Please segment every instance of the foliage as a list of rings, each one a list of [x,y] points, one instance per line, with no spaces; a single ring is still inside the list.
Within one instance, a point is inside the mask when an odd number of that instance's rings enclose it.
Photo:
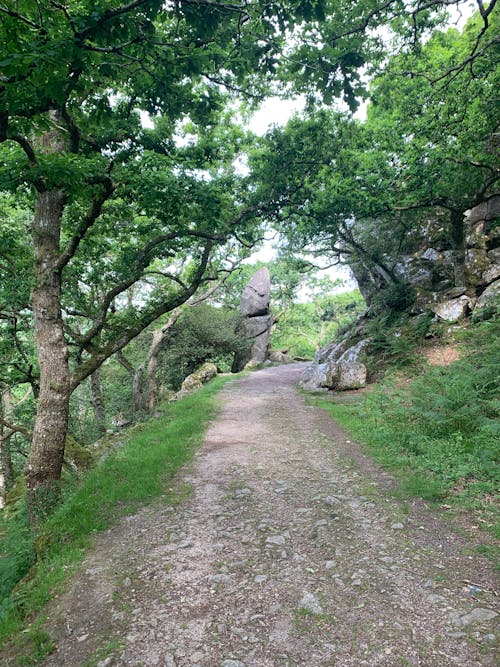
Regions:
[[[65,501],[47,522],[40,527],[36,542],[39,554],[37,562],[11,595],[12,588],[22,578],[33,563],[34,551],[34,536],[26,527],[25,511],[21,508],[12,515],[4,517],[2,528],[5,532],[0,538],[2,597],[0,601],[0,641],[4,642],[26,624],[26,633],[18,636],[30,639],[30,627],[36,628],[33,618],[52,597],[53,592],[70,573],[73,565],[81,560],[94,532],[103,530],[140,504],[150,502],[161,496],[168,502],[175,503],[175,491],[171,492],[168,486],[178,468],[190,459],[202,439],[207,423],[216,410],[215,394],[225,382],[225,378],[217,378],[196,393],[174,404],[162,407],[163,417],[141,424],[124,437],[125,443],[121,449],[87,474],[79,484],[65,488]]]
[[[340,329],[350,325],[364,309],[364,302],[358,290],[336,294],[331,292],[332,286],[330,279],[316,295],[311,294],[308,301],[291,303],[280,318],[272,335],[271,342],[272,347],[276,349],[287,350],[291,356],[303,358],[312,358],[317,350],[338,335]]]
[[[373,294],[377,297],[372,309],[380,311],[385,308],[404,310],[412,303],[412,296],[402,258],[415,252],[429,236],[429,225],[439,231],[441,248],[450,250],[453,269],[449,287],[464,285],[465,232],[463,222],[463,211],[482,202],[496,191],[499,175],[497,161],[497,132],[498,48],[494,39],[484,51],[478,52],[470,68],[461,67],[465,54],[470,53],[484,18],[477,13],[462,30],[433,31],[428,40],[413,51],[405,50],[389,58],[383,71],[371,82],[367,121],[360,122],[336,111],[321,109],[311,113],[305,120],[293,118],[283,130],[275,129],[264,139],[262,148],[252,155],[251,164],[264,189],[277,187],[290,194],[280,202],[275,214],[281,224],[281,231],[296,252],[328,256],[338,262],[349,263],[370,301]],[[488,15],[490,28],[498,30],[498,12]],[[447,63],[450,67],[450,77],[440,78]]]
[[[211,306],[206,304],[201,304],[195,307],[187,309],[174,328],[171,336],[166,347],[161,354],[158,375],[160,381],[166,388],[177,391],[185,377],[194,371],[206,361],[213,361],[222,372],[229,372],[233,360],[234,354],[245,346],[245,342],[237,332],[237,327],[239,320],[238,314],[233,310]]]
[[[464,357],[447,367],[429,367],[412,382],[387,381],[368,394],[363,402],[356,406],[334,406],[333,414],[369,446],[376,457],[396,472],[400,469],[410,472],[408,487],[417,488],[426,497],[443,498],[482,510],[491,528],[495,513],[495,497],[500,481],[500,413],[498,368],[500,363],[500,351],[497,343],[500,326],[498,320],[474,326],[467,335]]]

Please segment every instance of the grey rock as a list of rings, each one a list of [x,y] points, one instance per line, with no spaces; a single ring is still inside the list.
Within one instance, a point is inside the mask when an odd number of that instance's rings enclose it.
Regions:
[[[227,584],[231,583],[232,580],[230,576],[226,574],[222,573],[210,576],[210,580],[212,583],[219,584]]]
[[[488,221],[500,216],[500,196],[494,195],[485,202],[483,202],[466,212],[465,216],[466,222],[470,225],[483,220]]]
[[[485,270],[482,275],[482,280],[486,285],[494,281],[500,277],[500,263],[495,263]]]
[[[441,259],[442,259],[442,254],[433,248],[428,248],[421,254],[420,258],[423,260],[431,262],[435,262]]]
[[[399,522],[396,522],[392,524],[391,527],[393,530],[399,530],[404,529],[404,524]]]
[[[268,356],[269,361],[275,363],[279,363],[283,364],[290,363],[294,360],[285,352],[277,350],[270,350]]]
[[[500,265],[500,247],[498,247],[491,250],[487,252],[489,260],[494,264],[499,265]]]
[[[500,280],[497,280],[494,282],[485,289],[478,299],[476,303],[476,308],[481,308],[486,306],[495,304],[500,298]]]
[[[321,364],[331,360],[335,361],[339,359],[339,358],[349,346],[348,339],[341,341],[333,341],[324,347],[316,353],[314,361],[315,364]]]
[[[193,545],[193,540],[190,538],[188,538],[179,543],[179,547],[183,549],[191,548]]]
[[[247,496],[251,494],[251,489],[250,489],[246,487],[245,488],[237,489],[234,492],[234,497],[238,497]]]
[[[263,267],[254,275],[243,291],[240,303],[240,312],[243,318],[239,332],[248,340],[247,348],[235,355],[232,370],[238,372],[247,366],[251,367],[266,362],[268,357],[270,333],[274,318],[269,312],[270,294],[270,280],[268,268]]]
[[[271,535],[266,538],[266,544],[281,546],[285,545],[285,537],[281,535]]]
[[[372,338],[365,338],[353,346],[348,348],[338,359],[339,362],[346,362],[351,363],[358,362],[361,354],[366,346],[371,342]]]
[[[313,614],[322,614],[322,608],[319,600],[313,593],[306,592],[303,596],[299,604],[299,608],[309,612]]]
[[[430,594],[426,596],[426,600],[431,603],[437,603],[435,604],[442,603],[446,603],[446,598],[440,595],[436,594]]]
[[[498,616],[497,612],[489,609],[483,608],[475,608],[469,613],[459,618],[458,625],[466,627],[472,624],[490,621],[491,620]]]
[[[245,667],[245,663],[242,662],[238,660],[228,659],[229,660],[224,660],[221,666],[222,667]]]
[[[246,317],[255,317],[261,315],[267,315],[270,301],[270,277],[269,270],[265,267],[261,267],[254,275],[250,281],[245,287],[243,291],[240,303],[240,314]]]
[[[362,388],[366,385],[367,370],[365,365],[359,362],[339,362],[339,372],[335,388],[339,391]]]
[[[257,583],[262,583],[266,581],[267,581],[268,577],[267,575],[256,575],[254,578],[254,582]]]
[[[319,364],[314,363],[307,367],[304,371],[298,384],[304,389],[313,391],[320,388],[325,388],[328,386],[327,382],[327,364],[323,363]]]
[[[470,301],[469,297],[462,295],[460,297],[432,305],[430,309],[441,319],[448,322],[455,322],[464,317],[469,306]]]
[[[106,659],[102,660],[97,663],[97,667],[109,667],[113,664],[114,658],[114,656],[108,656]]]

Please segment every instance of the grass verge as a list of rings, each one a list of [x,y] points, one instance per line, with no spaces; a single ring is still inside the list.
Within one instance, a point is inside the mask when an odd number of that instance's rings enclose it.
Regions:
[[[459,510],[473,511],[475,521],[496,537],[500,537],[498,504],[500,483],[500,401],[499,397],[500,365],[499,322],[487,322],[472,328],[463,334],[464,356],[446,367],[427,367],[415,378],[408,382],[386,380],[356,404],[336,403],[321,397],[314,398],[314,404],[325,409],[362,444],[376,461],[393,472],[400,482],[401,490],[406,494],[439,501]]]
[[[214,416],[217,408],[216,394],[229,378],[219,376],[197,392],[178,402],[163,407],[164,416],[140,424],[124,436],[125,443],[122,448],[88,473],[76,486],[65,488],[65,500],[58,509],[39,529],[34,537],[26,526],[25,510],[22,506],[0,526],[0,578],[10,576],[9,584],[12,590],[5,591],[0,603],[0,647],[11,642],[18,643],[20,650],[26,655],[20,657],[19,664],[34,664],[52,649],[51,643],[42,631],[43,609],[53,596],[62,589],[62,585],[83,558],[94,533],[106,529],[121,517],[162,496],[170,503],[179,502],[176,496],[169,497],[168,484],[179,468],[190,460],[201,443],[209,420]],[[27,574],[14,586],[11,572],[21,573],[29,568]],[[35,546],[38,558],[34,561]]]

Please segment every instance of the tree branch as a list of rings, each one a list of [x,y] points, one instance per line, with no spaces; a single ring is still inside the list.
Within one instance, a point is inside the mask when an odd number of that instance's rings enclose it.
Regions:
[[[199,265],[187,290],[178,293],[163,303],[142,314],[135,323],[121,332],[103,348],[92,353],[91,357],[71,374],[70,386],[72,391],[87,377],[100,367],[105,360],[125,347],[129,342],[135,338],[148,326],[162,315],[175,309],[187,301],[195,292],[203,280],[214,243],[213,241],[208,241],[202,254]]]
[[[20,425],[15,425],[1,417],[0,418],[0,424],[10,429],[13,433],[17,432],[23,434],[30,442],[32,438],[32,432],[26,428]]]
[[[94,199],[89,210],[80,225],[76,233],[69,242],[66,248],[60,256],[55,266],[55,271],[60,273],[69,262],[75,254],[78,248],[80,243],[83,239],[88,231],[99,217],[101,213],[103,205],[115,190],[111,178],[107,177],[104,180],[102,192]]]
[[[25,153],[28,159],[31,166],[37,166],[38,164],[34,150],[27,138],[24,136],[19,134],[15,134],[10,136],[7,136],[7,138],[19,144]]]

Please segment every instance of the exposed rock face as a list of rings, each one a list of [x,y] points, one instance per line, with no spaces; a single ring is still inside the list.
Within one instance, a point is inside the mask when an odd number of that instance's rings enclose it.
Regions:
[[[269,312],[270,294],[270,276],[267,268],[263,267],[256,272],[243,291],[240,304],[240,313],[243,317],[242,324],[242,332],[249,342],[247,349],[235,355],[232,372],[237,372],[243,369],[247,363],[256,364],[266,361],[268,357],[270,333],[273,322],[273,315]]]
[[[458,284],[456,275],[457,253],[451,246],[446,212],[439,213],[409,231],[406,241],[408,254],[395,260],[389,255],[383,257],[384,264],[390,268],[395,279],[410,287],[415,298],[414,311],[415,315],[430,309],[438,314],[452,310],[454,314],[441,318],[450,321],[456,321],[454,313],[460,311],[458,317],[462,317],[475,307],[475,301],[492,282],[500,278],[500,226],[495,223],[500,216],[500,195],[495,195],[464,214],[463,278]],[[368,306],[376,302],[378,293],[388,285],[387,277],[380,267],[372,267],[371,274],[365,266],[352,262],[351,267]],[[462,308],[464,300],[450,303],[463,295],[469,297],[468,308]]]
[[[357,282],[372,315],[386,308],[405,310],[411,307],[413,315],[420,317],[431,312],[442,321],[454,323],[471,314],[476,319],[487,319],[500,305],[500,227],[497,223],[500,216],[500,195],[494,195],[480,205],[466,212],[463,219],[464,242],[460,252],[451,246],[448,214],[443,210],[409,231],[403,256],[383,255],[379,265],[372,265],[353,256],[348,262]],[[352,346],[353,341],[365,335],[361,325],[342,341],[332,341],[317,353],[314,361],[303,373],[300,385],[309,390],[331,389],[339,391],[363,387],[366,382],[366,368],[360,361],[360,354],[370,340],[365,338]],[[389,296],[379,298],[382,291]]]
[[[305,369],[299,384],[303,388],[308,390],[331,389],[338,391],[362,388],[366,383],[366,377],[367,371],[365,365],[359,361],[362,351],[371,340],[367,338],[360,341],[355,345],[349,347],[348,339],[328,345],[317,353],[315,361]]]

